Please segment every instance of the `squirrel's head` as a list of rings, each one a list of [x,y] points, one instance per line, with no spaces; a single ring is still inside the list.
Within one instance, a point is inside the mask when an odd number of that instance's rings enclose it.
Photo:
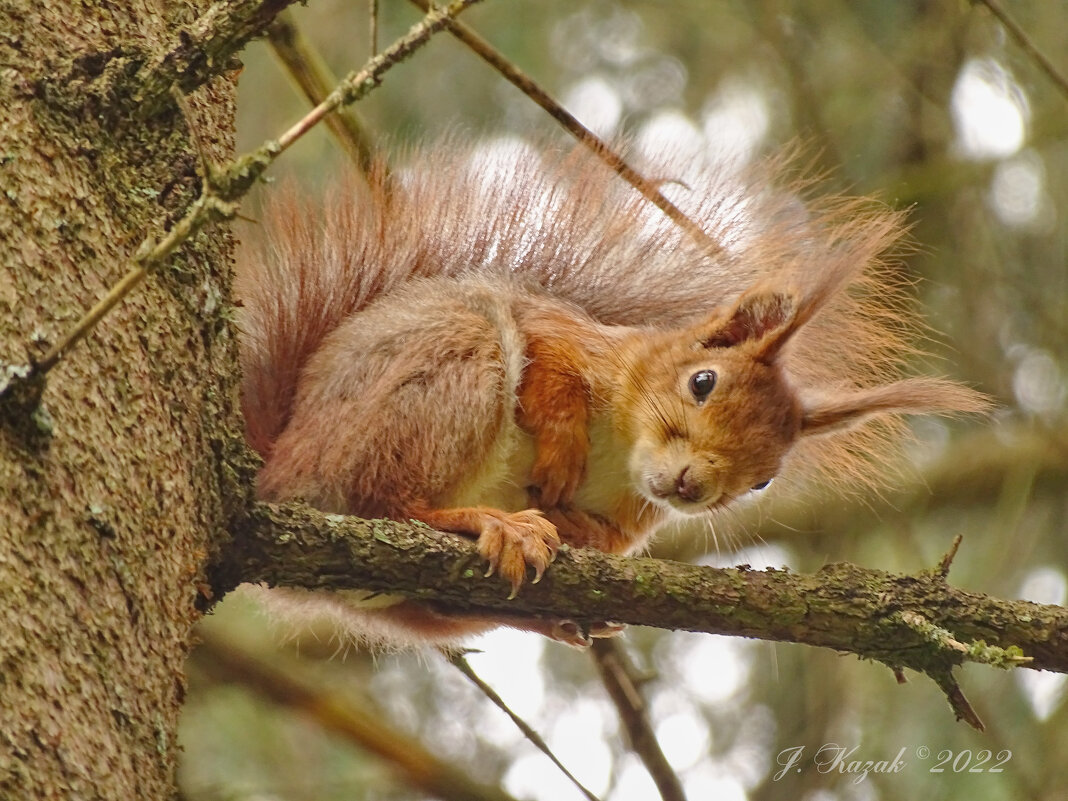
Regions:
[[[932,411],[979,411],[985,404],[983,397],[959,385],[936,379],[908,379],[867,388],[818,392],[793,386],[781,358],[790,341],[818,309],[825,297],[814,298],[757,287],[746,292],[731,306],[686,329],[646,335],[628,359],[628,380],[623,401],[633,443],[629,464],[632,482],[643,496],[660,506],[690,515],[723,507],[748,492],[763,490],[778,475],[791,448],[803,437],[827,435],[847,430],[878,414]]]

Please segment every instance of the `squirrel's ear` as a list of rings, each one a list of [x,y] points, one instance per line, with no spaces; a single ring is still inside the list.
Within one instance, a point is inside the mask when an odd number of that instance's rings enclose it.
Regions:
[[[802,435],[828,434],[850,428],[875,415],[899,413],[956,412],[986,412],[991,406],[989,399],[980,393],[949,381],[930,378],[915,378],[871,388],[803,400]]]
[[[704,348],[726,348],[748,343],[759,343],[760,350],[758,358],[765,359],[773,358],[795,329],[796,306],[792,296],[778,292],[752,290],[742,295],[728,314],[727,319],[718,321],[713,327],[702,332],[700,343]]]

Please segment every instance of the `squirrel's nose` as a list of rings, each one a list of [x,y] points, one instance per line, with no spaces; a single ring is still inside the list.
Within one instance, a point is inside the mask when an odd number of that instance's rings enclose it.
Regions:
[[[681,499],[688,502],[696,502],[702,499],[705,493],[705,488],[702,482],[691,473],[689,466],[685,466],[679,473],[675,482],[675,494]]]
[[[714,484],[709,484],[709,476],[702,477],[700,470],[692,469],[688,464],[675,473],[659,471],[649,477],[647,485],[653,496],[665,500],[682,511],[688,511],[693,506],[707,506],[720,496],[713,492]]]

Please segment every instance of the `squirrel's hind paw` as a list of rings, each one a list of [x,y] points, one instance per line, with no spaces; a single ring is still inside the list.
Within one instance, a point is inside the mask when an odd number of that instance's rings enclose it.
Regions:
[[[540,580],[546,568],[555,558],[560,542],[555,526],[543,517],[539,511],[531,509],[513,513],[487,512],[478,541],[479,552],[490,564],[485,576],[498,573],[511,584],[510,598],[514,597],[525,578],[528,565],[534,569],[534,584]]]
[[[537,630],[554,640],[581,649],[585,649],[591,646],[593,638],[609,638],[621,635],[626,630],[626,625],[612,622],[595,622],[584,625],[572,620],[561,620],[549,621],[546,626]]]
[[[588,629],[588,633],[591,638],[613,638],[622,635],[627,628],[626,624],[607,621],[598,621],[589,625]]]

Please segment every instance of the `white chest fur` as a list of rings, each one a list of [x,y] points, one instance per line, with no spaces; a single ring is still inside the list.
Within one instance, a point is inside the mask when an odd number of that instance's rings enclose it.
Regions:
[[[510,419],[502,426],[502,430],[484,461],[471,472],[464,482],[445,502],[450,506],[488,506],[506,511],[517,511],[530,507],[527,493],[535,452],[533,437]],[[617,509],[631,484],[629,464],[630,449],[614,428],[606,415],[597,415],[590,425],[590,448],[584,480],[578,489],[574,501],[575,507],[594,514],[610,515]]]

